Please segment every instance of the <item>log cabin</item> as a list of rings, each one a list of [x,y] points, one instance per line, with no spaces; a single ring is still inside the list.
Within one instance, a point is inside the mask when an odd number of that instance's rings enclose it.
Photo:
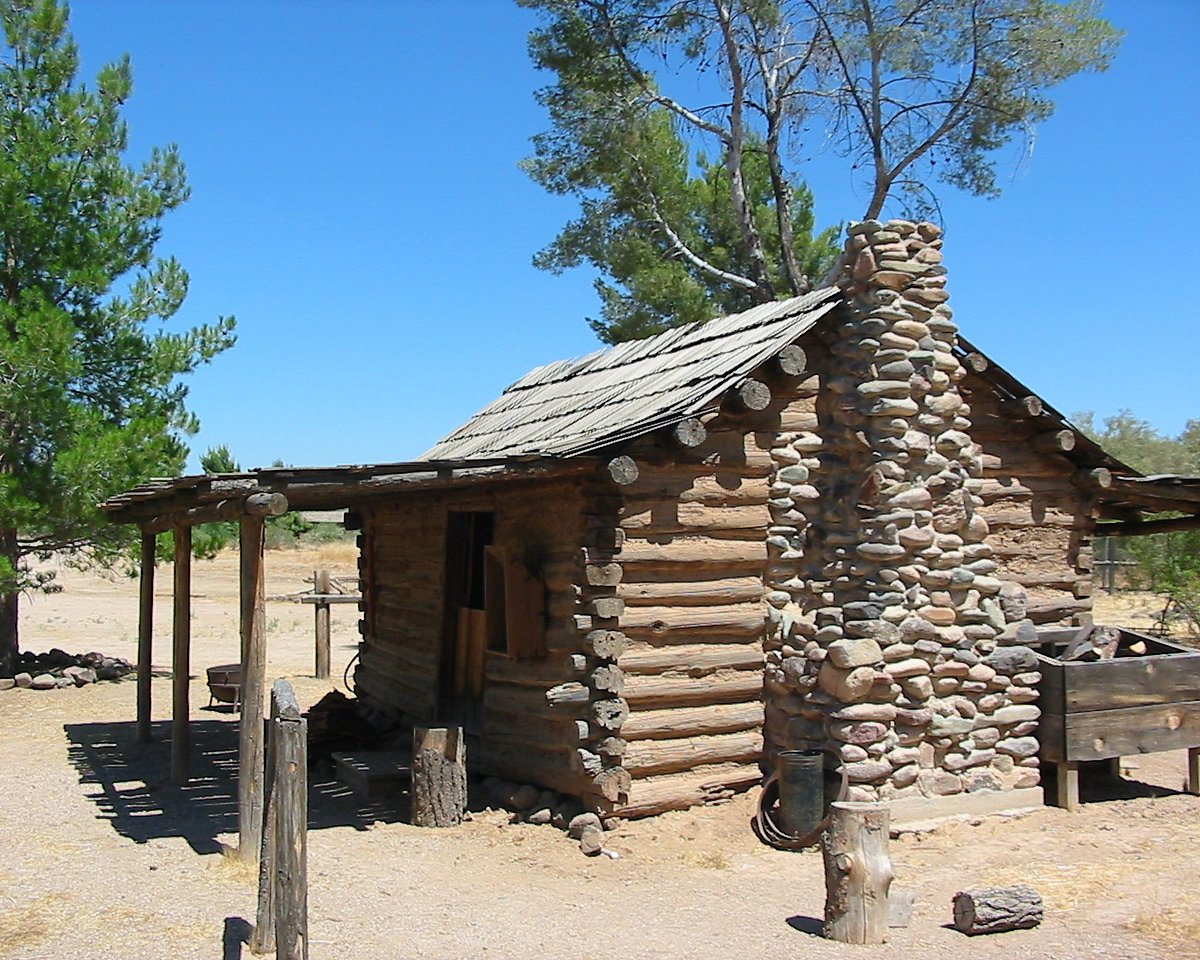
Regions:
[[[920,804],[938,796],[1019,806],[1038,801],[1036,627],[1089,622],[1093,537],[1146,529],[1143,513],[1169,509],[1200,515],[1200,484],[1183,478],[1145,478],[1107,454],[958,332],[947,298],[940,231],[930,223],[868,221],[850,227],[843,274],[828,288],[535,369],[415,462],[375,466],[287,469],[154,481],[105,502],[112,521],[140,524],[146,537],[222,514],[255,529],[265,496],[286,499],[287,509],[346,508],[347,525],[360,531],[361,643],[353,681],[362,709],[379,725],[463,724],[472,771],[562,791],[605,815],[636,817],[718,801],[756,784],[779,750],[821,749],[847,772],[850,798]],[[254,617],[243,616],[244,656],[255,656]]]

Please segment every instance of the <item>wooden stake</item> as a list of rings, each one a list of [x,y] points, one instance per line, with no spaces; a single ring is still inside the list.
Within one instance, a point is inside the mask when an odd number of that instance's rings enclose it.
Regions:
[[[190,689],[190,616],[191,528],[178,526],[174,531],[172,688],[172,779],[175,784],[182,785],[189,780]]]
[[[294,691],[286,681],[276,681],[272,694],[279,702],[272,728],[274,768],[273,795],[276,799],[274,854],[274,885],[276,960],[308,960],[307,896],[307,722],[301,717]]]
[[[832,820],[822,842],[826,887],[824,936],[840,942],[862,944],[885,942],[889,915],[889,888],[894,876],[888,848],[890,814],[886,805],[879,803],[835,802],[831,807]]]
[[[329,603],[317,602],[314,607],[315,621],[315,675],[317,679],[328,679],[330,675],[330,638],[331,628]],[[319,597],[331,593],[329,570],[314,570],[314,593]]]
[[[1200,795],[1200,746],[1196,746],[1188,748],[1187,762],[1188,766],[1187,777],[1187,792],[1196,795]]]
[[[146,531],[142,532],[139,598],[139,619],[137,665],[137,741],[148,744],[151,740],[151,714],[152,710],[151,689],[154,585],[156,558],[156,535]]]
[[[413,733],[412,787],[412,825],[427,827],[447,827],[459,824],[466,809],[467,788],[465,745],[462,727],[432,728],[415,727]]]
[[[258,858],[262,841],[264,748],[263,705],[266,688],[265,672],[266,668],[265,594],[263,562],[264,540],[264,521],[259,516],[241,520],[239,528],[240,578],[240,612],[242,655],[242,676],[238,771],[239,855],[244,861],[253,862]]]
[[[275,922],[274,895],[276,860],[275,849],[278,806],[275,789],[277,737],[273,735],[280,713],[281,699],[273,688],[270,700],[270,720],[268,728],[272,733],[267,739],[265,752],[264,775],[264,801],[261,849],[259,865],[259,884],[255,927],[248,945],[252,953],[261,954],[273,949],[275,942]]]

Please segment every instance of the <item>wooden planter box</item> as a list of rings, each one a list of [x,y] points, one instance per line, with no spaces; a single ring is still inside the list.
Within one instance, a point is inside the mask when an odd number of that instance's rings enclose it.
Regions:
[[[1189,791],[1200,792],[1200,652],[1121,628],[1121,642],[1114,660],[1083,662],[1056,659],[1076,632],[1076,628],[1040,630],[1036,651],[1042,676],[1039,702],[1042,712],[1038,732],[1041,761],[1058,765],[1058,805],[1074,810],[1078,804],[1078,766],[1080,762],[1117,759],[1129,755],[1179,749],[1189,749]],[[1148,653],[1138,656],[1127,649],[1139,640],[1146,645]]]

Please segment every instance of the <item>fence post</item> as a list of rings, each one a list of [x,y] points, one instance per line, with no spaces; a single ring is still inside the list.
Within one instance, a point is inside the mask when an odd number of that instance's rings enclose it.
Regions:
[[[250,946],[254,953],[266,952],[274,941],[277,960],[308,960],[307,899],[307,721],[301,716],[294,690],[288,682],[279,679],[272,687],[270,732],[267,748],[266,798],[260,872],[257,920]]]
[[[314,592],[318,599],[314,606],[315,618],[315,675],[317,679],[328,679],[330,675],[330,605],[328,601],[322,602],[320,598],[329,594],[331,590],[331,579],[329,570],[314,570]]]

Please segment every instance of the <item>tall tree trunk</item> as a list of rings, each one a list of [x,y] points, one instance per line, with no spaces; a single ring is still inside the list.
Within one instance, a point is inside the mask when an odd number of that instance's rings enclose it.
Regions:
[[[18,648],[18,602],[19,594],[15,589],[12,593],[0,592],[0,677],[11,678],[15,672]],[[2,529],[0,533],[0,557],[8,561],[15,572],[20,559],[16,529]]]

